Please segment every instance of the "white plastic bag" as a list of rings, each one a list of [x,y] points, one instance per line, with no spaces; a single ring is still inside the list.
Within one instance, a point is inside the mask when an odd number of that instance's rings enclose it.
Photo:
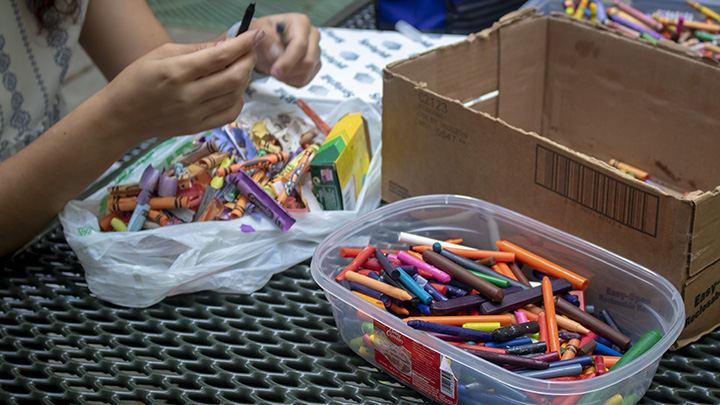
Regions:
[[[192,223],[135,232],[101,232],[97,220],[102,214],[102,198],[107,195],[105,187],[84,201],[70,201],[59,216],[67,241],[77,255],[85,271],[88,287],[97,297],[121,306],[144,307],[157,303],[167,296],[206,290],[228,293],[251,293],[263,287],[274,274],[285,270],[311,257],[318,244],[329,234],[354,218],[376,208],[380,201],[380,114],[374,107],[356,98],[336,105],[329,111],[330,105],[312,104],[319,115],[332,125],[347,113],[361,112],[368,124],[373,150],[373,156],[355,211],[329,211],[291,214],[297,220],[289,231],[284,233],[265,218],[248,215],[236,220]],[[109,186],[137,181],[147,165],[161,166],[192,146],[193,135],[171,139],[159,146],[121,173]],[[279,111],[291,112],[305,118],[303,111],[293,105],[286,104],[271,106],[263,103],[249,102],[242,111],[259,116]],[[256,232],[243,233],[240,229],[242,224],[252,225]]]

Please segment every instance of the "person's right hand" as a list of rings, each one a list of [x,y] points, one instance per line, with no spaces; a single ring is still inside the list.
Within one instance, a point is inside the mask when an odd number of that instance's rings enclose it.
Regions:
[[[216,43],[188,44],[165,44],[148,53],[131,64],[94,97],[94,102],[103,103],[107,119],[103,124],[116,126],[132,144],[154,137],[168,137],[195,133],[222,126],[236,119],[244,105],[243,94],[248,84],[257,59],[254,46],[265,36],[263,30],[251,30],[237,37]]]

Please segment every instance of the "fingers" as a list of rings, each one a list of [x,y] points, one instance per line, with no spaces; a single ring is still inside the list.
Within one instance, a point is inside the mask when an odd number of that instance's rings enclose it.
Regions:
[[[233,121],[239,116],[244,105],[244,101],[243,94],[232,93],[204,102],[201,108],[209,113],[200,120],[200,127],[196,132],[220,127]]]
[[[233,62],[226,68],[214,73],[196,80],[188,84],[188,91],[192,99],[204,101],[236,91],[244,92],[249,83],[257,57],[255,52],[251,52]]]
[[[273,62],[270,70],[270,74],[279,80],[283,81],[293,86],[300,87],[310,81],[318,69],[320,62],[320,49],[319,45],[320,35],[319,31],[311,25],[307,16],[301,15],[293,15],[294,18],[286,24],[286,31],[287,41],[284,52]]]
[[[175,63],[179,71],[179,79],[189,81],[201,78],[222,70],[244,55],[253,51],[257,43],[261,40],[264,35],[264,31],[260,30],[253,30],[240,35],[217,44],[212,44],[208,43],[188,45],[183,49],[189,51],[185,54],[177,55]]]

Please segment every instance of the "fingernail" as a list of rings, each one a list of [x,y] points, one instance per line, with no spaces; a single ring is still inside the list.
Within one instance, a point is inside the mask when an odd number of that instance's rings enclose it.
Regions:
[[[225,39],[223,39],[217,42],[216,45],[219,45],[227,40],[227,38]]]
[[[278,79],[282,76],[282,70],[278,68],[274,69],[273,69],[271,73],[272,76]]]
[[[260,41],[265,35],[264,31],[260,29],[259,29],[255,35],[255,41],[256,43]]]

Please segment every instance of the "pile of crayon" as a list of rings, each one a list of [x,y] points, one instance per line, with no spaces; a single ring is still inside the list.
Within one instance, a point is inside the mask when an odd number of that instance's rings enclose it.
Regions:
[[[457,244],[462,240],[441,241],[413,234],[400,232],[398,242],[408,244],[408,250],[378,250],[371,244],[363,248],[342,248],[339,255],[353,259],[335,278],[337,282],[372,304],[401,318],[411,327],[431,334],[474,355],[526,377],[556,381],[571,381],[589,379],[623,367],[656,344],[662,337],[657,329],[649,330],[633,345],[607,310],[597,311],[584,300],[584,292],[589,284],[589,280],[526,249],[504,240],[496,241],[497,251],[476,249]],[[362,327],[363,334],[349,343],[362,355],[372,357],[375,349],[373,325],[371,321]],[[625,400],[633,404],[638,398],[629,395]],[[538,281],[530,281],[525,273],[533,275]]]
[[[613,7],[606,8],[601,0],[564,0],[564,6],[567,14],[579,19],[584,19],[603,24],[631,37],[646,39],[654,43],[663,38],[677,42],[712,58],[720,60],[720,47],[718,43],[720,39],[720,14],[697,2],[687,1],[689,11],[695,10],[706,17],[705,21],[692,21],[692,14],[679,15],[675,18],[669,18],[656,13],[649,15],[618,0],[613,1]]]
[[[283,113],[263,119],[241,114],[237,121],[207,132],[195,140],[193,149],[173,160],[167,168],[160,169],[148,164],[139,182],[108,187],[107,214],[98,221],[103,231],[124,231],[131,232],[184,223],[235,219],[258,212],[268,218],[282,230],[287,231],[295,221],[290,213],[322,209],[312,194],[312,187],[307,174],[310,163],[322,140],[315,127],[306,123],[302,118]],[[298,104],[320,127],[325,136],[331,129],[300,99]]]

